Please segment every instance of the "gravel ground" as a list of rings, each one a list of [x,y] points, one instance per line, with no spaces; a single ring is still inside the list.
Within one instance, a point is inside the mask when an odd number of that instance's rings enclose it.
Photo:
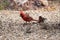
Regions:
[[[33,17],[33,18],[38,20],[38,17],[41,16],[45,18],[47,18],[47,21],[46,19],[44,23],[36,24],[34,24],[38,22],[33,23],[33,22],[26,24],[28,25],[23,25],[23,23],[25,23],[19,15],[19,11],[12,11],[8,10],[10,11],[6,10],[4,10],[2,11],[1,9],[0,14],[0,40],[60,40],[60,10],[55,9],[57,10],[53,11],[46,11],[42,10],[44,11],[38,10],[39,11],[35,10],[29,10],[24,12],[30,13],[28,14]],[[31,33],[26,33],[26,32],[30,27],[31,29]]]
[[[3,10],[0,10],[0,40],[60,40],[60,8],[59,4],[54,6],[57,6],[55,10],[53,12],[52,10],[48,11],[44,9],[37,10],[33,10],[23,11],[29,13],[29,15],[35,19],[39,20],[38,19],[38,17],[41,16],[45,18],[46,18],[48,19],[44,21],[44,23],[37,24],[39,23],[35,22],[31,22],[26,25],[24,25],[25,21],[23,21],[21,17],[19,15],[19,11]],[[26,33],[26,31],[30,28],[32,29],[30,29],[31,33]]]

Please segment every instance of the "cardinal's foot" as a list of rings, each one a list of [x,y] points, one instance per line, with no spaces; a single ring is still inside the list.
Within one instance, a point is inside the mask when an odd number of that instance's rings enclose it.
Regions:
[[[22,24],[25,25],[27,25],[27,23]]]

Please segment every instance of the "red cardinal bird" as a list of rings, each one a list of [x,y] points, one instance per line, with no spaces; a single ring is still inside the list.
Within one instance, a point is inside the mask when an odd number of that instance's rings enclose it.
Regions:
[[[37,20],[36,20],[31,17],[27,14],[26,14],[22,11],[20,11],[20,15],[24,21],[28,22],[33,21],[39,21]]]

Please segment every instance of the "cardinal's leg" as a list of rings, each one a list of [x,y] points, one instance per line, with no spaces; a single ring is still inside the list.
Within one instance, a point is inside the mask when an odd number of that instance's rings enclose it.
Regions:
[[[22,25],[24,26],[28,24],[27,21]]]

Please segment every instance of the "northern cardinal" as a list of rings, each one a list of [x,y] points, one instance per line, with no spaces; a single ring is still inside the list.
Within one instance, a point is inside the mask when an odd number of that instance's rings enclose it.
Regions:
[[[27,22],[34,21],[39,21],[32,18],[32,17],[27,14],[26,14],[22,11],[20,11],[20,15],[23,20]]]

